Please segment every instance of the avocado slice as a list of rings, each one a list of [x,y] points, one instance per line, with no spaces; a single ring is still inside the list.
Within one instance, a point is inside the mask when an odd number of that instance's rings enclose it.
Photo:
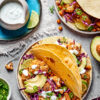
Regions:
[[[31,59],[28,59],[26,60],[25,60],[21,66],[22,69],[27,68],[31,66],[33,61],[35,60]]]
[[[91,52],[93,56],[96,60],[100,62],[100,36],[96,36],[96,38],[95,36],[91,43]]]
[[[87,91],[88,87],[88,85],[87,81],[86,81],[82,79],[82,94],[83,94]]]
[[[79,68],[80,73],[85,67],[87,63],[86,57],[83,57],[82,60],[81,64]]]
[[[79,30],[83,30],[84,31],[88,30],[88,26],[85,25],[85,24],[80,21],[75,21],[75,25]]]
[[[42,75],[37,75],[36,77],[28,80],[24,82],[26,90],[25,88],[25,92],[30,93],[34,93],[38,91],[38,87],[41,88],[43,87],[46,82],[47,79],[46,76]]]
[[[75,59],[75,60],[78,66],[80,63],[80,62],[74,54],[72,54]]]
[[[75,0],[62,0],[63,3],[68,4],[73,2]]]

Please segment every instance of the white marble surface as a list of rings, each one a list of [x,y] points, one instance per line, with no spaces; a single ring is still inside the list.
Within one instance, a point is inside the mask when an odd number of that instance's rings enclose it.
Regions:
[[[4,43],[0,43],[0,77],[2,77],[6,79],[10,83],[12,91],[12,95],[11,100],[23,100],[23,99],[18,89],[17,82],[17,68],[19,60],[19,57],[21,57],[23,53],[24,53],[26,49],[36,41],[45,37],[51,36],[55,35],[66,36],[77,41],[77,42],[81,43],[83,47],[87,52],[89,55],[90,56],[93,67],[93,82],[90,90],[87,97],[86,96],[85,100],[90,100],[96,97],[100,96],[100,63],[99,63],[91,56],[90,49],[90,43],[93,37],[94,36],[87,36],[79,35],[78,33],[74,32],[69,29],[64,25],[62,24],[64,30],[61,32],[58,31],[58,26],[56,22],[57,18],[58,18],[55,11],[54,14],[52,14],[50,13],[49,8],[50,7],[53,5],[53,0],[41,0],[42,2],[42,13],[41,22],[38,29],[35,32],[29,36],[20,40],[11,42]],[[17,57],[18,57],[18,59],[13,61],[14,67],[14,71],[10,72],[7,72],[5,68],[5,64],[11,60],[12,60]]]

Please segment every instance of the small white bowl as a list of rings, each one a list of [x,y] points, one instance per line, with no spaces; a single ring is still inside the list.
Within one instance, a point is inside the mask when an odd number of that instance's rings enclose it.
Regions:
[[[0,17],[0,25],[4,28],[8,30],[16,30],[23,27],[27,22],[29,18],[29,14],[28,5],[26,1],[24,0],[0,0],[0,9],[6,4],[10,2],[17,2],[18,3],[23,7],[25,15],[25,21],[22,23],[12,24],[8,24],[10,23],[4,22]]]
[[[11,88],[9,83],[8,83],[9,82],[4,79],[0,77],[0,81],[1,80],[5,81],[8,85],[9,87],[9,93],[7,97],[7,100],[10,100],[11,96]]]

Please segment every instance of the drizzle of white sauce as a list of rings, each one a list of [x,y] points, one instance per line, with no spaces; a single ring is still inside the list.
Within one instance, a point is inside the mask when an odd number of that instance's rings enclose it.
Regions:
[[[22,73],[26,76],[28,76],[28,70],[23,70]]]
[[[53,91],[49,91],[45,92],[47,91],[42,91],[40,95],[44,97],[45,99],[47,97],[47,93],[51,93]]]
[[[35,71],[34,74],[38,74],[38,71]]]
[[[81,74],[83,74],[87,71],[83,68],[80,73]]]
[[[70,53],[77,55],[78,53],[78,51],[74,49],[75,50],[70,50],[69,49]]]
[[[57,98],[55,95],[51,96],[50,100],[51,99],[52,100],[56,100]]]
[[[35,69],[37,66],[38,65],[32,65],[32,69]]]

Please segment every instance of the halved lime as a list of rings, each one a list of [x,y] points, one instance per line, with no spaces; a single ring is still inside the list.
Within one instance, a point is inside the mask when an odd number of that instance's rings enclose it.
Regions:
[[[28,28],[30,29],[33,28],[37,26],[39,22],[39,15],[37,14],[38,13],[32,10],[31,16],[27,27]]]

